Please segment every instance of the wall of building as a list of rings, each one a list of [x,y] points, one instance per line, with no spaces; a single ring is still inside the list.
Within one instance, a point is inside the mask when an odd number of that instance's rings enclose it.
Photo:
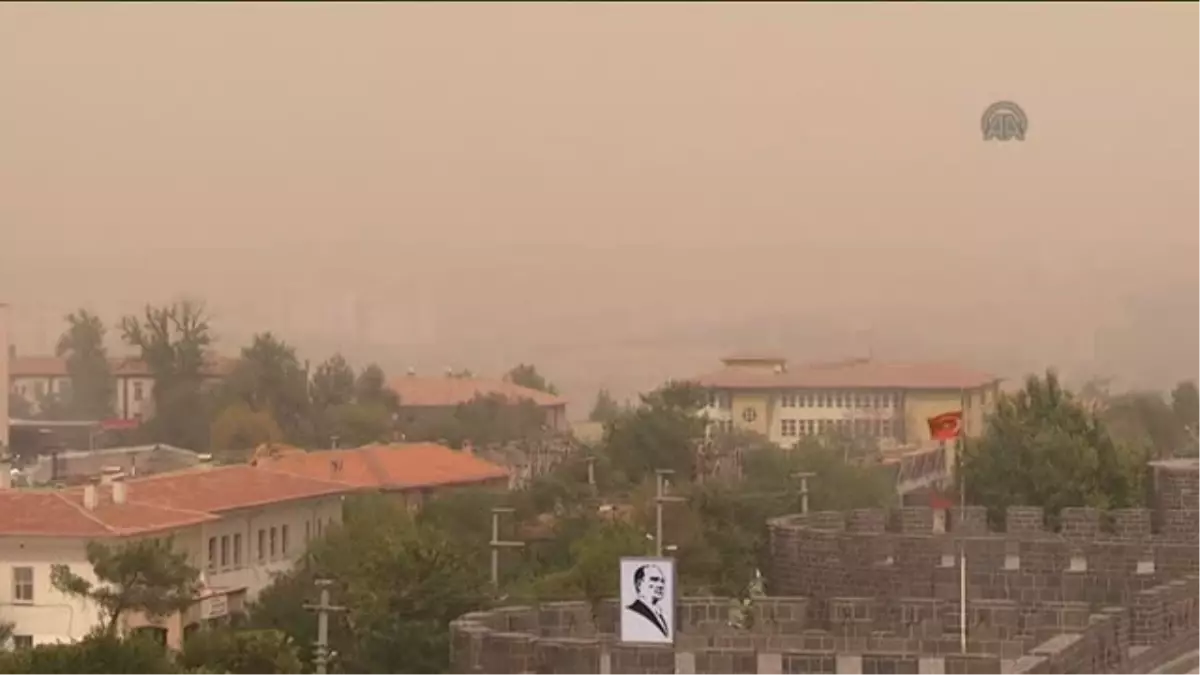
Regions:
[[[31,636],[35,645],[82,638],[98,623],[98,608],[91,604],[61,593],[54,588],[51,582],[51,565],[66,564],[77,574],[91,581],[95,580],[91,566],[87,561],[84,541],[76,539],[0,537],[0,621],[14,623],[13,636]],[[14,571],[15,567],[31,567],[33,571],[33,598],[31,602],[18,601],[14,596]]]
[[[769,434],[775,416],[772,407],[772,397],[769,393],[759,392],[739,391],[732,394],[731,418],[735,428],[746,430],[765,435]],[[753,421],[746,419],[749,411],[753,411]]]

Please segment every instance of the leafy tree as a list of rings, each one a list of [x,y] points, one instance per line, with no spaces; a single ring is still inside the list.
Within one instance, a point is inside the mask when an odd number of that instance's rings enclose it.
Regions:
[[[15,392],[10,392],[8,407],[8,413],[10,418],[15,419],[31,419],[34,415],[34,411],[33,404],[23,396]]]
[[[1053,517],[1065,506],[1088,506],[1106,508],[1134,506],[1143,501],[1144,455],[1117,446],[1095,414],[1086,410],[1063,388],[1052,370],[1043,377],[1029,376],[1022,391],[1000,397],[982,438],[965,446],[959,478],[964,481],[968,501],[988,507],[992,518],[999,518],[1004,508],[1010,505],[1040,505]]]
[[[96,631],[78,642],[37,645],[32,649],[9,652],[0,651],[0,673],[96,673],[173,673],[178,671],[162,647],[146,637],[136,636],[122,638],[104,631]]]
[[[556,395],[558,394],[557,389],[551,384],[539,373],[534,365],[521,363],[514,367],[506,374],[505,379],[510,382],[516,385],[543,392]]]
[[[312,586],[299,581],[319,576],[337,580],[333,593],[350,611],[331,620],[331,645],[339,655],[339,666],[347,672],[442,673],[448,665],[449,650],[447,624],[461,614],[481,606],[485,598],[486,572],[472,552],[478,545],[413,521],[403,506],[385,497],[362,497],[348,502],[345,523],[314,544],[310,558],[301,567],[277,580],[261,597],[251,616],[251,622],[260,627],[296,630],[299,608],[312,593]],[[312,639],[288,632],[299,643]]]
[[[703,403],[703,391],[691,384],[671,382],[661,388],[641,398],[641,405],[635,409],[624,412],[606,425],[603,444],[615,467],[624,472],[631,481],[639,482],[659,468],[672,469],[682,476],[689,477],[693,474],[695,457],[695,442],[704,435],[705,420],[697,414]]]
[[[154,376],[155,384],[152,395],[155,414],[147,424],[149,433],[154,439],[182,447],[198,448],[207,446],[207,405],[202,391],[206,352],[213,340],[206,311],[201,303],[184,301],[163,307],[145,306],[143,316],[127,316],[122,318],[120,325],[123,341],[140,350],[140,356]]]
[[[1171,392],[1171,407],[1181,424],[1193,435],[1200,433],[1200,389],[1196,388],[1196,382],[1188,380],[1177,384]]]
[[[1177,450],[1185,446],[1188,440],[1187,429],[1161,395],[1156,392],[1133,392],[1110,397],[1101,409],[1100,418],[1115,440],[1126,445],[1144,449],[1161,458],[1173,456]]]
[[[546,576],[539,584],[539,595],[563,598],[581,598],[587,600],[592,606],[594,617],[601,601],[619,595],[619,577],[614,573],[621,557],[647,553],[648,543],[640,530],[631,524],[617,520],[605,522],[601,521],[572,543],[570,549],[574,565],[564,571]]]
[[[198,630],[185,640],[179,659],[180,665],[188,669],[204,669],[210,672],[240,674],[277,673],[281,674],[301,672],[301,663],[295,646],[284,632],[276,630],[235,630],[228,628]]]
[[[104,419],[112,416],[115,391],[115,382],[104,343],[106,328],[99,317],[82,309],[67,316],[68,329],[60,336],[56,346],[56,355],[66,359],[66,365],[71,383],[71,393],[67,402],[72,417],[86,419]]]
[[[369,364],[360,373],[355,383],[354,401],[362,405],[381,405],[391,413],[397,412],[401,403],[398,395],[387,386],[385,373],[377,364]]]
[[[373,443],[389,441],[393,424],[392,416],[386,408],[379,404],[365,404],[347,403],[334,406],[326,411],[323,416],[322,428],[328,431],[330,437],[337,437],[339,447],[356,447]]]
[[[154,619],[186,608],[194,602],[198,588],[199,572],[189,565],[186,552],[174,552],[171,540],[144,539],[113,547],[94,541],[87,545],[87,556],[99,583],[94,583],[71,571],[68,565],[52,565],[51,581],[55,588],[65,594],[87,599],[99,606],[106,621],[104,631],[115,636],[122,615],[128,611],[139,611]]]
[[[254,411],[244,403],[235,403],[223,409],[212,423],[210,434],[212,449],[218,451],[242,451],[255,448],[262,444],[281,442],[285,435],[268,411]]]
[[[620,407],[607,389],[601,389],[598,393],[594,404],[592,410],[589,415],[589,421],[594,422],[608,423],[615,419],[620,412]]]
[[[317,366],[312,378],[312,397],[314,406],[319,410],[325,410],[329,408],[354,402],[356,397],[354,371],[341,354],[336,354]]]
[[[9,622],[0,621],[0,647],[7,646],[13,635],[14,625],[13,623]]]
[[[515,401],[498,394],[489,395],[476,395],[471,401],[459,405],[454,414],[454,418],[460,428],[462,437],[477,444],[500,443],[536,436],[545,426],[545,413],[532,401],[525,399]]]
[[[255,412],[267,412],[279,425],[285,439],[292,443],[303,445],[311,440],[313,431],[310,419],[311,409],[308,391],[308,379],[293,347],[268,332],[255,335],[251,345],[243,349],[237,366],[223,385],[228,398],[242,402]]]

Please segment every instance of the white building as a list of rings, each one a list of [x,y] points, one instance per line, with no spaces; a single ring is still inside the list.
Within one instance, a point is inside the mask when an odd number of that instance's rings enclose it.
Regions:
[[[35,413],[40,400],[49,394],[65,399],[70,393],[71,381],[65,359],[51,356],[19,356],[7,349],[8,363],[9,395],[24,397]],[[155,382],[152,372],[143,361],[133,358],[110,358],[110,365],[115,381],[113,408],[116,418],[132,420],[147,419],[152,416],[152,394]],[[213,356],[209,358],[203,375],[210,379],[220,379],[231,371],[235,360]]]
[[[289,569],[305,550],[308,541],[342,519],[342,496],[356,488],[345,483],[321,480],[249,466],[205,467],[126,481],[116,478],[98,485],[56,491],[15,489],[7,484],[8,468],[0,465],[0,621],[14,623],[14,645],[24,646],[80,639],[100,623],[98,607],[55,590],[51,583],[51,565],[66,564],[77,574],[95,581],[85,554],[89,540],[115,543],[149,537],[171,537],[177,549],[186,551],[194,567],[203,571],[203,590],[194,607],[156,622],[135,614],[124,617],[123,630],[154,630],[167,645],[180,646],[183,636],[206,621],[219,620],[241,608],[271,582],[273,574]]]

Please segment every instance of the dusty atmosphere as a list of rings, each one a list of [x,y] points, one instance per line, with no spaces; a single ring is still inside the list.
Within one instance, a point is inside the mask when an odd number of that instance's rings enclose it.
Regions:
[[[13,306],[12,340],[22,353],[49,351],[68,311],[88,306],[110,321],[145,304],[187,296],[203,298],[214,313],[222,350],[234,354],[256,330],[275,330],[316,361],[339,349],[354,361],[377,360],[393,372],[463,367],[494,375],[519,361],[533,362],[585,410],[598,386],[623,396],[671,377],[705,371],[728,351],[779,352],[799,361],[853,356],[960,361],[1011,377],[1053,364],[1073,378],[1110,375],[1125,386],[1165,386],[1198,373],[1197,5],[815,5],[133,4],[75,5],[0,5],[0,218],[7,236],[0,252],[0,298]],[[1017,101],[1030,116],[1026,142],[983,142],[979,115],[999,98]]]

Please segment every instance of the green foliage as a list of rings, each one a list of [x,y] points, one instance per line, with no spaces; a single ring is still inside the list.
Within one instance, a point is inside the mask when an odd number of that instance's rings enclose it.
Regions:
[[[14,391],[10,392],[8,404],[8,414],[11,419],[29,419],[33,417],[34,411],[32,403],[22,395]]]
[[[98,582],[94,583],[71,571],[68,565],[53,564],[51,578],[53,586],[62,593],[86,599],[97,604],[106,620],[105,631],[115,635],[121,615],[127,611],[140,611],[152,618],[162,617],[190,606],[194,601],[199,585],[199,572],[189,565],[186,552],[174,552],[171,539],[144,539],[113,547],[93,540],[87,547],[87,556]]]
[[[557,389],[551,384],[539,373],[534,365],[521,363],[514,367],[506,374],[505,379],[516,385],[543,392],[556,395],[558,394]]]
[[[8,652],[0,651],[0,673],[97,673],[173,673],[178,672],[162,646],[145,637],[133,636],[124,639],[104,631],[97,631],[75,643],[67,643],[39,645],[31,649]]]
[[[1155,457],[1164,458],[1174,456],[1177,451],[1188,444],[1189,436],[1187,428],[1160,394],[1155,392],[1132,392],[1112,397],[1103,407],[1101,419],[1114,440],[1120,444],[1146,450]]]
[[[283,440],[284,434],[268,411],[254,411],[244,403],[239,402],[230,405],[220,412],[212,424],[210,434],[211,449],[218,451],[239,451],[253,449],[264,443],[275,443]]]
[[[589,415],[589,421],[593,422],[608,423],[615,419],[620,414],[621,408],[613,398],[607,389],[601,389],[597,394],[593,407]]]
[[[312,397],[314,406],[319,410],[324,410],[329,408],[354,402],[355,398],[355,374],[353,370],[341,354],[336,354],[318,365],[312,377]]]
[[[468,542],[413,520],[401,504],[386,497],[353,499],[344,526],[334,529],[312,547],[309,559],[300,568],[280,578],[263,593],[250,618],[254,626],[283,629],[300,641],[296,632],[297,610],[312,592],[311,579],[317,576],[335,579],[334,597],[350,611],[331,620],[331,645],[338,655],[340,669],[350,672],[427,673],[443,672],[448,665],[448,623],[459,615],[478,607],[485,601],[486,569],[478,564],[478,542]]]
[[[804,439],[790,450],[768,447],[751,448],[743,455],[743,472],[746,489],[752,491],[789,491],[794,494],[793,511],[799,511],[798,495],[799,480],[793,477],[798,471],[816,474],[808,481],[810,510],[851,510],[861,508],[881,508],[894,505],[896,498],[894,478],[880,466],[845,461],[846,450],[833,443],[825,442],[821,439]]]
[[[598,521],[570,545],[570,551],[574,564],[568,570],[548,575],[538,583],[538,594],[544,597],[555,597],[565,599],[585,599],[593,605],[593,610],[602,600],[619,595],[619,576],[615,572],[621,557],[647,554],[648,541],[637,527],[621,521]]]
[[[381,404],[366,404],[348,403],[334,406],[326,410],[323,416],[323,428],[327,430],[331,439],[335,436],[338,440],[338,447],[355,447],[380,442],[389,442],[393,425],[392,414]]]
[[[1200,434],[1200,395],[1195,381],[1190,380],[1179,383],[1171,393],[1172,407],[1177,419],[1184,429],[1185,433],[1185,439],[1184,444],[1177,454],[1188,456],[1196,456],[1198,449],[1198,434]]]
[[[277,673],[281,674],[301,672],[301,663],[295,646],[284,632],[276,630],[235,630],[227,628],[202,629],[188,637],[178,658],[179,663],[183,668],[193,671],[201,668],[208,672],[240,674]]]
[[[1140,505],[1144,497],[1144,454],[1117,446],[1096,416],[1079,405],[1069,392],[1062,389],[1055,374],[1049,370],[1044,378],[1028,377],[1023,391],[1000,397],[982,438],[967,445],[962,455],[961,477],[971,503],[987,506],[992,518],[998,519],[1004,508],[1011,505],[1040,505],[1053,517],[1066,506],[1089,506],[1102,509]]]
[[[146,306],[142,317],[128,316],[122,318],[120,325],[123,341],[140,350],[140,356],[156,379],[153,393],[154,415],[145,426],[149,436],[155,440],[186,448],[199,448],[208,446],[208,406],[202,391],[205,353],[212,342],[207,314],[202,304],[185,301],[162,307]]]
[[[385,373],[377,364],[369,364],[359,375],[355,383],[355,391],[354,400],[361,405],[378,405],[392,413],[398,412],[400,401],[396,393],[387,386]]]
[[[292,346],[268,332],[255,335],[251,345],[243,349],[237,366],[223,383],[223,395],[226,400],[242,403],[254,412],[267,413],[279,426],[288,442],[304,446],[311,442],[313,434],[307,375]]]
[[[674,469],[680,476],[689,477],[693,474],[695,457],[695,442],[704,435],[705,420],[696,414],[704,402],[704,391],[690,384],[672,382],[643,397],[640,407],[622,413],[605,426],[604,446],[615,467],[626,475],[632,482],[640,482],[659,468]]]
[[[65,358],[71,385],[70,394],[66,402],[70,417],[77,419],[105,419],[112,416],[115,391],[115,382],[104,343],[106,328],[99,317],[82,309],[67,316],[68,329],[60,336],[56,346],[56,355]]]
[[[411,441],[444,441],[452,447],[462,447],[467,440],[476,445],[485,445],[534,438],[541,434],[545,425],[545,413],[534,402],[527,400],[514,401],[500,394],[476,395],[471,401],[458,405],[450,418],[421,419],[404,427],[406,437]]]

